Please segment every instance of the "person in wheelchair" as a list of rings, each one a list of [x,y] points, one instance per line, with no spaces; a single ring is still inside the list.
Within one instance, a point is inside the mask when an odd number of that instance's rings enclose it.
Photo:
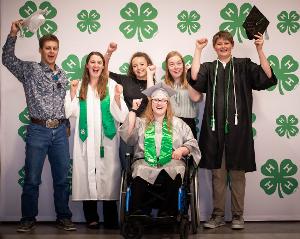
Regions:
[[[170,97],[176,93],[172,88],[161,82],[141,92],[149,97],[149,102],[145,111],[142,117],[137,117],[136,113],[142,101],[138,99],[133,100],[132,108],[123,124],[119,129],[120,135],[125,142],[134,146],[134,151],[132,168],[131,203],[131,214],[136,215],[140,215],[147,214],[149,208],[142,208],[143,203],[147,198],[147,187],[157,183],[161,184],[161,189],[165,194],[165,200],[159,203],[159,207],[158,216],[176,216],[178,203],[178,190],[181,185],[185,170],[185,162],[180,159],[185,156],[191,154],[196,164],[200,162],[201,154],[197,142],[189,126],[183,121],[173,115],[172,109],[170,103]]]

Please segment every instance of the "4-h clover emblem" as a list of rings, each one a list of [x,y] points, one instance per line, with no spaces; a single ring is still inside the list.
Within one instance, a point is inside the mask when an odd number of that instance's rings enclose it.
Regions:
[[[185,10],[184,10],[180,13],[179,13],[177,17],[180,21],[177,25],[177,27],[182,33],[188,31],[188,33],[190,36],[192,32],[195,33],[200,29],[200,25],[198,22],[200,18],[200,15],[194,10],[189,13]]]
[[[123,63],[119,68],[119,70],[122,74],[127,75],[129,68],[129,63]]]
[[[279,60],[276,56],[272,55],[271,54],[268,58],[269,63],[278,79],[278,84],[274,86],[270,87],[271,88],[267,89],[271,91],[275,89],[277,85],[278,85],[279,91],[281,95],[284,95],[284,90],[289,91],[290,91],[294,90],[296,86],[299,82],[299,79],[297,75],[292,73],[294,73],[298,69],[299,65],[297,61],[291,56],[287,55],[282,58],[281,62],[279,62]]]
[[[277,18],[279,21],[279,23],[277,25],[278,30],[282,33],[283,33],[287,31],[290,36],[292,33],[296,33],[299,30],[300,26],[299,22],[298,22],[300,18],[299,14],[295,11],[291,11],[288,15],[288,12],[284,11],[282,11],[277,17]]]
[[[18,129],[18,133],[21,138],[25,141],[27,129],[28,124],[30,124],[30,118],[27,106],[19,115],[19,119],[23,125]]]
[[[101,26],[101,25],[98,21],[100,18],[100,14],[95,10],[91,10],[89,13],[87,10],[83,10],[79,13],[78,13],[77,17],[80,21],[77,24],[77,28],[82,32],[88,31],[89,34],[93,33],[91,32],[96,32]]]
[[[72,54],[71,53],[62,63],[62,67],[63,69],[66,73],[70,81],[75,80],[81,80],[84,71],[84,67],[86,62],[87,55],[82,58],[80,62],[78,58],[76,55]]]
[[[187,55],[183,57],[183,58],[185,65],[186,66],[190,66],[192,65],[193,57],[191,55]],[[162,68],[165,72],[167,68],[166,66],[166,64],[165,60],[162,64]],[[165,79],[165,75],[163,75],[161,79]]]
[[[24,184],[25,174],[25,166],[23,166],[18,172],[20,178],[18,179],[18,183],[22,188]]]
[[[299,130],[297,126],[298,122],[298,120],[294,115],[290,115],[287,117],[284,115],[280,115],[276,120],[276,122],[279,126],[275,129],[276,133],[281,137],[285,136],[288,138],[296,136],[298,134]]]
[[[256,116],[253,112],[252,114],[252,125],[254,123],[256,119]],[[252,128],[252,131],[253,139],[256,135],[256,130],[253,126]]]
[[[126,20],[126,21],[120,24],[119,29],[128,40],[134,37],[137,32],[139,42],[142,42],[142,36],[147,39],[151,39],[158,30],[158,27],[156,23],[152,21],[156,18],[158,14],[157,10],[153,7],[151,3],[145,3],[140,7],[140,11],[135,3],[131,2],[121,9],[120,14],[122,18]]]
[[[295,192],[295,191],[298,186],[298,182],[295,178],[291,177],[297,173],[297,166],[289,159],[284,159],[281,163],[278,169],[278,162],[273,159],[268,159],[266,163],[261,167],[261,173],[267,177],[263,178],[260,183],[260,187],[264,190],[266,194],[270,195],[274,193],[278,188],[278,194],[280,198],[283,198],[283,193],[289,195]]]
[[[242,37],[246,39],[247,39],[246,31],[242,25],[244,22],[247,16],[252,8],[251,4],[247,3],[242,4],[240,8],[240,15],[237,6],[233,3],[228,3],[225,8],[224,8],[220,11],[220,15],[225,21],[219,27],[220,30],[228,31],[229,32],[234,36],[236,35],[239,42],[241,43],[242,41]]]
[[[44,1],[46,2],[42,2],[39,6],[39,9],[47,11],[45,12],[47,13],[43,14],[45,18],[46,19],[44,24],[38,29],[37,33],[37,37],[39,38],[43,36],[43,35],[52,34],[57,30],[57,25],[52,19],[57,15],[57,11],[55,7],[53,7],[48,1]],[[22,18],[26,18],[30,16],[37,11],[37,5],[32,1],[28,1],[19,9],[19,13]],[[26,29],[24,29],[24,36],[28,38],[33,36],[35,34]]]

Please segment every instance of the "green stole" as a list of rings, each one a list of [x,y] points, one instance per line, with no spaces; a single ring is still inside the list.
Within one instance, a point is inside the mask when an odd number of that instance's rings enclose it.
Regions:
[[[163,120],[162,133],[162,138],[160,151],[160,155],[158,158],[156,154],[155,133],[155,127],[154,123],[150,123],[146,130],[145,129],[144,148],[144,152],[145,160],[150,166],[154,167],[158,166],[162,166],[166,164],[171,161],[172,157],[172,133],[168,131],[167,123],[166,119]]]
[[[109,91],[107,87],[106,92],[107,92],[105,97],[101,100],[100,105],[102,117],[102,128],[105,136],[110,139],[113,139],[116,134],[116,129],[114,119],[110,111],[110,102]],[[79,132],[79,136],[83,143],[87,138],[88,136],[87,109],[87,104],[86,100],[81,100],[79,101],[80,105]],[[101,157],[104,157],[104,153],[103,140],[101,136],[101,140],[100,153]]]

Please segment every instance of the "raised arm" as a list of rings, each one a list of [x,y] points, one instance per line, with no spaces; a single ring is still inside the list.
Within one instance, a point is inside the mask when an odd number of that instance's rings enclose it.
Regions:
[[[207,45],[208,41],[207,38],[202,38],[197,40],[196,41],[194,55],[191,68],[191,76],[192,80],[197,80],[197,75],[200,69],[201,61],[201,56],[203,48]]]
[[[148,66],[146,70],[147,70],[147,88],[149,88],[154,85],[154,77],[156,69],[156,66],[155,65],[151,65],[149,66]]]
[[[264,53],[263,49],[264,39],[262,34],[260,33],[257,34],[259,35],[255,35],[255,39],[254,43],[256,47],[260,62],[260,64],[263,70],[268,77],[269,78],[273,77],[272,76],[272,73],[270,65]]]
[[[19,59],[15,56],[15,45],[17,37],[17,34],[20,29],[19,26],[22,22],[24,20],[17,20],[19,21],[14,21],[11,26],[10,34],[8,35],[7,40],[4,46],[3,45],[2,60],[3,65],[7,67],[10,72],[20,81],[23,82],[24,78],[24,74],[23,74],[25,69],[28,70],[24,66],[26,62]]]
[[[105,69],[104,67],[105,73],[106,71],[108,75],[109,69],[108,71],[108,67],[110,59],[110,58],[113,52],[117,50],[117,44],[114,42],[110,42],[108,46],[107,50],[104,56],[105,62]]]

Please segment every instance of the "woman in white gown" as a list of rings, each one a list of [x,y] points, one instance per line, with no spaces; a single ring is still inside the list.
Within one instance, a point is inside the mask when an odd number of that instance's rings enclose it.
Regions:
[[[66,117],[76,117],[76,121],[74,141],[73,158],[72,193],[72,199],[83,201],[83,208],[88,228],[99,228],[99,217],[97,211],[97,200],[103,200],[104,227],[108,228],[114,228],[118,227],[117,207],[116,202],[119,198],[120,175],[121,171],[119,156],[119,136],[117,130],[119,122],[123,122],[128,112],[127,107],[123,99],[122,91],[122,87],[109,78],[104,70],[105,62],[102,54],[98,52],[91,52],[87,57],[81,85],[77,80],[72,80],[70,90],[66,93],[65,106]]]

